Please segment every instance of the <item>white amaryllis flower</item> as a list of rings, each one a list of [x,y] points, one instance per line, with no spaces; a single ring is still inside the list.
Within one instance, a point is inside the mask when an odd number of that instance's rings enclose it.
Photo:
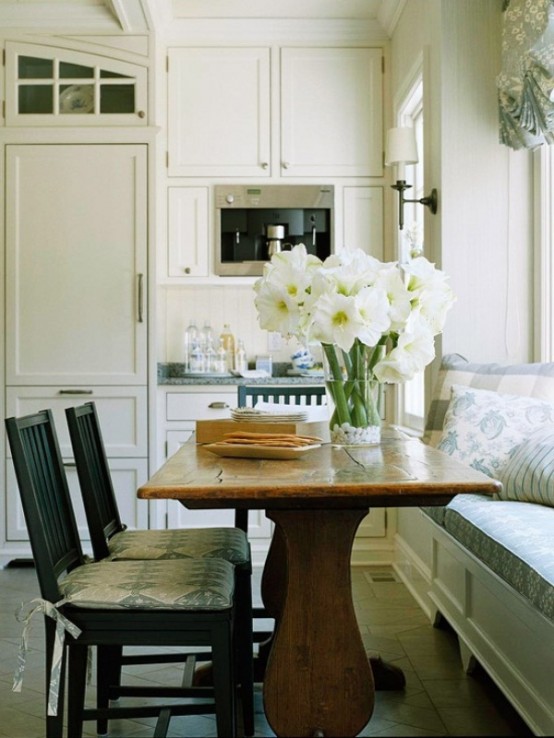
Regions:
[[[368,346],[375,346],[391,327],[390,306],[387,294],[384,289],[375,286],[363,288],[356,296],[355,299],[359,314],[363,322],[357,336],[362,343]]]
[[[321,276],[338,292],[347,296],[357,294],[361,289],[374,284],[383,265],[379,260],[364,252],[360,248],[353,251],[344,251],[337,255],[330,256],[323,262],[320,272]]]
[[[424,257],[417,257],[403,267],[408,278],[407,289],[411,296],[412,311],[420,313],[426,320],[434,335],[436,335],[442,331],[447,313],[455,299],[444,272],[436,269],[434,265]]]
[[[404,276],[398,269],[396,264],[390,264],[380,271],[376,283],[376,287],[382,287],[386,293],[389,304],[389,311],[391,322],[390,330],[396,333],[400,332],[404,326],[412,310],[411,301],[411,295],[407,288]]]
[[[316,303],[312,317],[311,338],[329,344],[336,343],[343,351],[350,351],[355,339],[363,328],[363,317],[360,313],[356,299],[335,292],[323,294]]]
[[[266,283],[258,288],[258,293],[255,298],[255,305],[257,309],[260,325],[264,329],[281,333],[285,337],[298,334],[299,330],[300,312],[298,302],[290,296],[286,289],[270,283]]]
[[[431,331],[425,329],[419,332],[406,332],[399,336],[398,344],[387,356],[375,366],[374,373],[379,382],[400,383],[410,380],[428,364],[434,359],[434,343]]]

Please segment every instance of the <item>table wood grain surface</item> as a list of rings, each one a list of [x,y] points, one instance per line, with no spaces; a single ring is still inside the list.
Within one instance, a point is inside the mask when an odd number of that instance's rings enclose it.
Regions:
[[[492,494],[500,490],[500,483],[407,435],[395,430],[385,432],[380,446],[362,448],[339,448],[327,443],[294,460],[270,460],[219,457],[190,439],[138,491],[139,499],[178,499],[188,508],[263,508],[276,525],[262,580],[263,602],[277,622],[264,679],[264,707],[268,722],[278,736],[356,736],[371,718],[374,704],[374,679],[358,628],[351,593],[350,564],[353,541],[360,522],[373,507],[446,505],[456,494],[471,493]]]

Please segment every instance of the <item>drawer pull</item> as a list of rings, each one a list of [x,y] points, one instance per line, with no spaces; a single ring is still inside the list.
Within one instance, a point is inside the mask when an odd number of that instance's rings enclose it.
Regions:
[[[60,389],[58,394],[63,395],[92,395],[94,390],[77,389]]]
[[[211,403],[210,403],[208,407],[214,409],[226,409],[230,407],[226,402],[222,401],[215,401]]]

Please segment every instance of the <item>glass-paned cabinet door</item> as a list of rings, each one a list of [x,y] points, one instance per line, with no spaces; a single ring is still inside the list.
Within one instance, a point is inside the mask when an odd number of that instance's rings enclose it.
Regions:
[[[6,42],[6,125],[143,125],[147,124],[146,105],[147,69],[114,59],[63,49],[24,43]]]

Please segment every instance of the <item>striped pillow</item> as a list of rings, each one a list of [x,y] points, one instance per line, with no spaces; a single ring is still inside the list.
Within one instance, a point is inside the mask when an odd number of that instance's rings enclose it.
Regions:
[[[445,416],[450,400],[450,391],[453,384],[469,386],[480,389],[491,390],[501,393],[530,397],[554,402],[554,363],[533,363],[514,365],[503,365],[492,363],[483,364],[471,363],[459,354],[447,354],[443,358],[433,394],[422,441],[436,447],[441,439]]]
[[[504,486],[500,494],[501,499],[530,502],[554,507],[554,425],[549,426],[536,431],[516,449],[511,458],[500,475],[500,480]]]

